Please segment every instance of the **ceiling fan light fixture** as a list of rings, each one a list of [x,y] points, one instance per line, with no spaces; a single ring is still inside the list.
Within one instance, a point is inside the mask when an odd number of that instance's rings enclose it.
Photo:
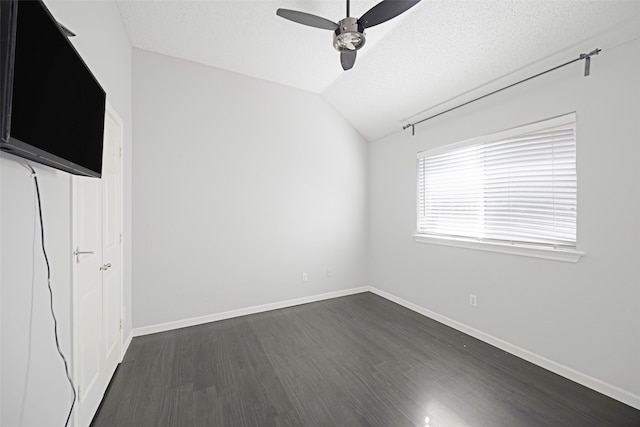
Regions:
[[[356,18],[351,18],[349,17],[339,21],[339,27],[334,31],[333,44],[334,48],[340,52],[354,51],[360,49],[365,43],[366,39],[364,34],[364,30]]]
[[[334,42],[333,44],[335,49],[341,52],[346,51],[351,51],[360,49],[365,43],[365,39],[364,34],[356,32],[347,32],[334,37]]]

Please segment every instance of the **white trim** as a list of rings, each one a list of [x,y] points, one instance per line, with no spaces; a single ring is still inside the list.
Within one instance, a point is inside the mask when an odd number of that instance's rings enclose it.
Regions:
[[[640,410],[640,396],[628,391],[551,360],[467,325],[432,311],[374,287],[369,287],[369,291],[404,307],[465,333],[541,367],[617,400]]]
[[[118,234],[122,237],[124,230],[124,187],[123,183],[124,179],[123,149],[124,141],[124,122],[118,113],[108,101],[105,102],[105,127],[106,125],[106,116],[109,116],[118,126],[120,131],[119,134],[118,146],[116,148],[119,154],[118,162],[119,186],[119,227]],[[123,242],[121,238],[119,245],[119,258],[120,272],[119,277],[120,293],[120,317],[119,341],[120,351],[119,364],[121,362],[125,352],[124,345],[124,322],[125,316],[124,307],[124,253]]]
[[[120,328],[119,333],[121,354],[119,362],[121,362],[128,346],[124,347],[124,321],[126,317],[124,299],[124,247],[123,243],[124,227],[124,164],[123,160],[124,136],[124,122],[118,113],[108,101],[106,103],[106,112],[118,125],[120,130],[118,152],[119,150],[119,193],[120,197],[119,204],[119,232],[120,238],[119,245],[120,285]],[[132,337],[130,333],[127,339],[130,343]]]
[[[237,317],[324,300],[334,298],[366,292],[370,292],[404,307],[469,335],[512,354],[534,364],[640,410],[640,396],[551,360],[467,325],[432,311],[374,287],[370,286],[363,286],[346,290],[333,292],[229,311],[188,319],[138,328],[134,328],[128,338],[125,350],[129,346],[132,336],[135,337]]]
[[[269,311],[334,298],[366,292],[371,290],[366,286],[355,288],[332,292],[267,304],[239,309],[181,320],[136,328],[132,330],[133,336],[136,337],[161,332],[198,325],[216,321]]]
[[[413,235],[415,241],[419,243],[435,244],[462,248],[480,250],[508,254],[576,263],[586,253],[580,251],[569,249],[557,249],[519,244],[513,244],[493,242],[474,241],[460,238],[438,237],[420,234]]]
[[[122,350],[121,362],[124,358],[124,356],[130,345],[132,341],[133,337],[133,332],[132,329],[129,333],[129,334],[124,342]]]
[[[78,284],[77,271],[74,264],[74,258],[71,254],[69,258],[69,265],[71,273],[71,305],[70,309],[71,321],[71,350],[72,354],[71,363],[72,378],[76,391],[76,398],[74,405],[79,403],[81,397],[80,392],[81,392],[79,384],[80,375],[79,368],[80,349],[78,335],[79,337],[78,312],[78,307],[79,303],[78,299],[77,290]],[[78,178],[73,178],[74,175],[70,175],[69,181],[70,201],[70,214],[71,242],[73,247],[77,240],[75,223],[76,224],[77,217],[76,211],[78,202],[74,192],[74,180]],[[79,426],[79,418],[78,411],[74,409],[74,413],[72,416],[72,425]]]

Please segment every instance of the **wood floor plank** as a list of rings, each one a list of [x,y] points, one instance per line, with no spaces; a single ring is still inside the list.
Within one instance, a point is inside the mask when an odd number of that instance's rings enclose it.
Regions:
[[[345,400],[346,396],[342,390],[333,386],[332,379],[329,369],[331,364],[326,357],[322,348],[307,335],[304,328],[300,323],[291,321],[283,312],[275,314],[268,319],[264,318],[257,318],[252,323],[264,351],[278,375],[280,381],[290,398],[294,409],[299,417],[300,425],[337,425],[349,425],[353,414],[347,410]]]
[[[370,293],[364,293],[157,334],[134,338],[93,422],[93,427],[324,426],[426,426],[425,418],[429,416],[429,427],[640,427],[640,411],[552,373],[469,336]]]

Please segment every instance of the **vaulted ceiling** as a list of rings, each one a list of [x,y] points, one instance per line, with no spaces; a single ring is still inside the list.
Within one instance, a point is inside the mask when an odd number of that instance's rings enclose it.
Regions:
[[[133,46],[321,94],[331,104],[366,138],[371,141],[399,130],[408,120],[444,108],[448,102],[473,93],[481,93],[502,77],[515,79],[519,71],[534,70],[555,59],[563,62],[598,47],[606,50],[640,35],[640,1],[586,1],[424,0],[400,16],[366,31],[367,40],[351,70],[342,71],[338,53],[333,49],[331,31],[304,26],[276,16],[277,8],[294,9],[321,16],[335,22],[345,17],[345,2],[334,0],[278,0],[192,1],[184,0],[144,1],[118,0],[118,5]],[[358,18],[379,0],[352,0],[351,15]],[[567,58],[568,49],[575,53]]]

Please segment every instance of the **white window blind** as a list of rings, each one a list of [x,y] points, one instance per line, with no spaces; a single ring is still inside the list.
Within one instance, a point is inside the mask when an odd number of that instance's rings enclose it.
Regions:
[[[418,153],[417,169],[418,187],[418,235],[470,239],[477,241],[529,244],[558,248],[575,248],[577,211],[576,194],[576,136],[575,113],[425,152]]]

